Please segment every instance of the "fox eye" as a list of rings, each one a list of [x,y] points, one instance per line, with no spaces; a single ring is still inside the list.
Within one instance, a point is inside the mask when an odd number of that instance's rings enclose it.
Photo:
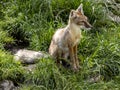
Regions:
[[[78,17],[76,16],[73,18],[76,19]]]
[[[83,23],[84,23],[84,21],[80,21]]]

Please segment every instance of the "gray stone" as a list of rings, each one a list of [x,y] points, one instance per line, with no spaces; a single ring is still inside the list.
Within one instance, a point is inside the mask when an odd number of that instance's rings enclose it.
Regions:
[[[4,81],[0,81],[0,90],[17,90],[17,88],[15,87],[13,82],[9,80],[2,80]]]
[[[22,63],[28,64],[32,64],[38,62],[40,59],[49,57],[49,55],[44,53],[40,51],[39,52],[30,50],[23,49],[19,49],[14,55],[14,60],[19,61]]]

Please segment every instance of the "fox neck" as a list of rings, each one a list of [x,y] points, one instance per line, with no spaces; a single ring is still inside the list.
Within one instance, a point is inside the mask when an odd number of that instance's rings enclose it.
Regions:
[[[70,32],[74,34],[75,35],[81,34],[80,26],[75,24],[76,23],[73,23],[69,21],[67,28],[68,27],[70,31]]]

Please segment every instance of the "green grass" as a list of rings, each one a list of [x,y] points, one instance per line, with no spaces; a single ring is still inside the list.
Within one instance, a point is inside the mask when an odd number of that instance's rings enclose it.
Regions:
[[[21,0],[12,0],[6,1],[2,0],[0,3],[0,60],[0,80],[8,79],[13,81],[19,85],[21,90],[119,90],[120,88],[120,31],[120,24],[110,21],[107,16],[108,10],[115,12],[117,16],[120,13],[111,9],[108,3],[101,0],[98,1],[94,0],[93,1],[89,0]],[[39,51],[39,50],[48,52],[48,49],[53,35],[57,28],[63,27],[67,24],[69,13],[71,9],[75,9],[79,6],[82,1],[85,14],[89,19],[90,23],[95,27],[89,31],[82,30],[83,37],[80,42],[78,49],[78,55],[80,62],[81,70],[76,73],[73,72],[69,69],[62,67],[62,65],[59,69],[51,58],[43,59],[37,64],[36,69],[32,72],[25,71],[22,64],[13,60],[13,56],[7,51],[4,50],[4,46],[7,45],[23,46],[27,46],[28,49],[35,50]],[[90,78],[101,75],[101,79],[95,83],[90,83],[89,80]]]
[[[4,51],[0,50],[0,68],[1,66],[0,71],[0,80],[2,80],[6,79],[14,81],[15,83],[22,80],[24,72],[24,69],[23,69],[21,64],[19,62],[15,62],[13,59],[13,57],[14,56],[10,55],[11,54]]]

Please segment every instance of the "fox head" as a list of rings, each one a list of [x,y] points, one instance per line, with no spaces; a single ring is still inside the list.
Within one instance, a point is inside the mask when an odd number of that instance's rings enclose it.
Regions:
[[[81,27],[82,28],[91,28],[92,26],[88,21],[87,17],[84,15],[83,9],[83,5],[81,3],[80,6],[75,10],[71,10],[69,17],[69,23],[73,23]]]

